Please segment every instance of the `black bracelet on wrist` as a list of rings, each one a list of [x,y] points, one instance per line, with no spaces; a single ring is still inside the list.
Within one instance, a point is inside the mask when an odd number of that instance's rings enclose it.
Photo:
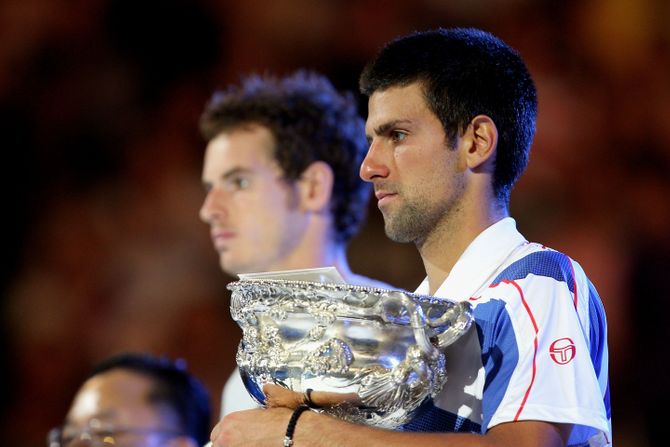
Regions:
[[[289,421],[283,443],[283,447],[291,447],[293,444],[293,436],[295,429],[297,421],[301,414],[310,408],[306,405],[299,405],[293,412]]]
[[[311,393],[314,391],[310,388],[307,388],[304,394],[304,399],[303,397],[304,402],[309,408],[314,409],[319,409],[322,407],[314,403],[314,402],[311,397]]]

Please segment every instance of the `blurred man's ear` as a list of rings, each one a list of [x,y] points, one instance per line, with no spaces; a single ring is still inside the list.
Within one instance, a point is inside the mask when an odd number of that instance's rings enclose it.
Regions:
[[[326,163],[322,161],[315,161],[308,166],[303,172],[297,184],[299,189],[301,208],[307,211],[319,212],[328,211],[330,208],[330,203],[334,181],[334,174],[332,168]]]

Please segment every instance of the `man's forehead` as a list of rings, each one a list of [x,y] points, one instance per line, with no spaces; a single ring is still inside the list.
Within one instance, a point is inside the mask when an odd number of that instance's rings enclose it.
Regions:
[[[417,113],[427,109],[422,89],[419,83],[412,83],[412,84],[401,86],[394,86],[381,90],[375,91],[370,97],[368,101],[368,116],[366,122],[366,134],[372,134],[379,126],[383,126],[393,122],[406,122],[411,121],[413,116]]]
[[[274,135],[270,129],[260,124],[251,123],[243,126],[237,126],[219,133],[211,142],[219,141],[228,142],[235,142],[239,144],[251,144],[255,146],[261,146],[272,149],[275,144],[275,139]]]
[[[118,418],[124,414],[138,409],[143,412],[147,411],[148,405],[145,397],[152,386],[152,379],[143,374],[120,368],[115,368],[92,377],[86,381],[78,393],[68,415],[68,421],[78,421],[87,420],[92,418],[110,420]]]
[[[209,157],[217,161],[217,164],[225,165],[227,169],[238,167],[249,168],[257,164],[266,165],[275,163],[274,150],[274,138],[267,128],[257,126],[252,128],[237,128],[231,132],[225,132],[220,134],[208,143],[208,153]]]

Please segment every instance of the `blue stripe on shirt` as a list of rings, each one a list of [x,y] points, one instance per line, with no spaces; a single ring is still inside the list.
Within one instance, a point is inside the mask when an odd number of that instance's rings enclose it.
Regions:
[[[518,363],[518,346],[513,326],[503,300],[493,299],[474,307],[474,314],[481,349],[481,357],[485,372],[485,382],[483,390],[482,410],[483,426],[487,427],[498,408],[507,390],[512,374]]]
[[[539,252],[534,252],[515,262],[510,265],[496,277],[492,284],[497,284],[504,280],[514,281],[526,278],[529,274],[553,278],[560,282],[565,282],[571,293],[574,293],[574,280],[570,258],[562,253],[551,250],[544,250]]]
[[[481,355],[482,363],[485,369],[485,377],[483,405],[483,427],[487,426],[501,402],[509,384],[510,379],[518,361],[518,348],[510,317],[507,312],[504,301],[495,299],[475,306],[473,311],[478,338],[482,350]],[[455,432],[468,432],[481,433],[482,426],[468,419],[436,407],[431,399],[419,408],[412,421],[400,429],[404,431]],[[449,370],[447,365],[447,376]]]

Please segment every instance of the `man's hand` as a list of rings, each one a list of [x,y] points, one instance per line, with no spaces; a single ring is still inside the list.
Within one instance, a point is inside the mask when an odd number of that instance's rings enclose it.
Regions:
[[[292,410],[285,408],[269,408],[267,409],[257,409],[235,412],[226,415],[214,428],[211,434],[212,447],[264,446],[275,447],[282,445],[288,423],[291,416]]]
[[[263,389],[266,399],[266,406],[269,408],[283,407],[293,409],[304,403],[304,398],[303,394],[293,391],[278,385],[270,384],[264,384]]]
[[[309,404],[304,394],[296,392],[274,384],[264,384],[263,391],[266,397],[266,406],[270,408],[279,407],[284,407],[293,409],[302,404]],[[311,392],[311,403],[317,407],[324,408],[345,404],[352,405],[361,405],[360,399],[356,393],[341,393],[317,391]]]

